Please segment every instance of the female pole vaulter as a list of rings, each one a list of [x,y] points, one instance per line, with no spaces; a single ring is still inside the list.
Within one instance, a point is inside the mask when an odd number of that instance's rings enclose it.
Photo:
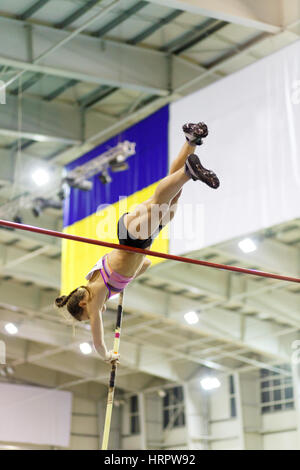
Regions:
[[[155,238],[163,227],[173,219],[183,186],[191,180],[200,181],[215,189],[219,187],[219,180],[215,173],[203,167],[197,155],[193,153],[196,145],[201,145],[203,138],[207,137],[208,133],[207,125],[201,122],[197,124],[187,124],[182,127],[186,140],[178,156],[172,165],[168,176],[161,180],[152,197],[141,204],[132,212],[123,214],[118,223],[118,236],[120,244],[143,249],[149,249]],[[131,281],[145,272],[151,264],[144,254],[124,251],[114,249],[99,260],[86,276],[87,285],[81,286],[72,291],[69,295],[56,298],[55,303],[57,307],[61,308],[65,306],[70,315],[78,321],[90,321],[94,347],[105,362],[118,361],[119,355],[107,350],[104,339],[104,331],[101,313],[106,309],[105,304],[110,297],[123,291]]]

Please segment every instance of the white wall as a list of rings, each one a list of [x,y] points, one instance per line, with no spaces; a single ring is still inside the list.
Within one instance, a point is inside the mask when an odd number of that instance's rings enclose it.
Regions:
[[[99,422],[97,412],[97,401],[80,398],[73,396],[72,405],[72,417],[71,426],[70,443],[69,447],[63,449],[80,450],[95,450],[99,449],[99,428],[98,430]],[[0,450],[10,449],[17,450],[31,449],[32,450],[38,449],[51,450],[59,447],[45,445],[39,446],[31,444],[21,444],[13,442],[2,441],[0,444]]]
[[[186,428],[184,427],[178,427],[180,428],[175,428],[170,431],[164,433],[163,442],[163,448],[166,449],[186,449],[188,448],[187,441],[187,435]]]
[[[229,377],[220,377],[221,386],[217,389],[209,392],[210,415],[210,437],[209,446],[211,450],[232,450],[241,448],[239,423],[237,418],[232,418],[230,412]]]
[[[46,388],[6,383],[0,383],[0,414],[1,418],[0,423],[0,441],[13,441],[23,444],[45,445],[65,447],[69,445],[70,436],[72,401],[72,394],[69,392]]]
[[[158,444],[162,444],[163,440],[163,411],[162,400],[157,393],[151,393],[149,394],[144,394],[145,412],[146,425],[145,428],[147,444],[148,448],[156,449],[158,446]]]
[[[297,449],[296,413],[295,409],[286,411],[280,411],[272,413],[265,413],[262,417],[263,446],[265,450],[292,450]]]
[[[71,438],[70,449],[83,450],[99,450],[99,423],[97,411],[98,407],[96,401],[75,397],[74,396],[73,403],[72,415]]]
[[[265,435],[263,440],[264,444],[264,450],[297,450],[297,435],[296,431],[292,431],[288,432],[274,433]]]

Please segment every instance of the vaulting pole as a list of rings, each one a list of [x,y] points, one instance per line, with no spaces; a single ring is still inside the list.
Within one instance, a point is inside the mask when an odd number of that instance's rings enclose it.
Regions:
[[[110,432],[112,412],[113,408],[113,404],[115,385],[116,374],[117,368],[117,364],[115,360],[112,365],[109,384],[106,411],[105,421],[102,444],[102,450],[107,450],[108,446]],[[123,313],[124,291],[119,294],[119,301],[117,313],[117,319],[116,323],[113,350],[115,354],[119,354],[120,338],[122,321]]]

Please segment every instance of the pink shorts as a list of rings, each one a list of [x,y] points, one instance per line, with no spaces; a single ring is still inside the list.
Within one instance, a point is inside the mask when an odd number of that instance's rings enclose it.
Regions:
[[[100,270],[101,275],[106,286],[108,290],[108,300],[112,296],[119,293],[123,291],[127,286],[135,277],[126,277],[115,272],[111,268],[108,262],[107,255],[105,255],[102,259],[103,266]]]

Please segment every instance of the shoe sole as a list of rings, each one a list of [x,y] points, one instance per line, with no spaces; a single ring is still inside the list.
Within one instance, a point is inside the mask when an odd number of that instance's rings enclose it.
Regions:
[[[202,132],[203,133],[194,135],[193,130],[191,133],[191,129],[189,125],[187,124],[183,125],[182,128],[184,133],[188,135],[191,139],[194,138],[199,138],[203,139],[207,137],[208,135],[208,131],[207,126],[203,123],[199,123],[194,125],[201,129]],[[205,132],[203,132],[203,128],[204,124],[206,128]]]
[[[193,168],[189,160],[191,156],[191,154],[187,159],[186,163],[188,170],[190,174],[194,180],[199,180],[203,182],[213,189],[217,189],[220,185],[219,179],[218,178],[215,173],[214,173],[209,170],[205,169],[202,165],[200,161],[200,160],[195,154],[195,157],[197,157],[197,162],[203,170],[207,172],[210,171],[211,177],[212,178],[208,178],[205,174],[203,174],[199,176],[198,172],[196,173]],[[210,180],[212,179],[213,181]]]

